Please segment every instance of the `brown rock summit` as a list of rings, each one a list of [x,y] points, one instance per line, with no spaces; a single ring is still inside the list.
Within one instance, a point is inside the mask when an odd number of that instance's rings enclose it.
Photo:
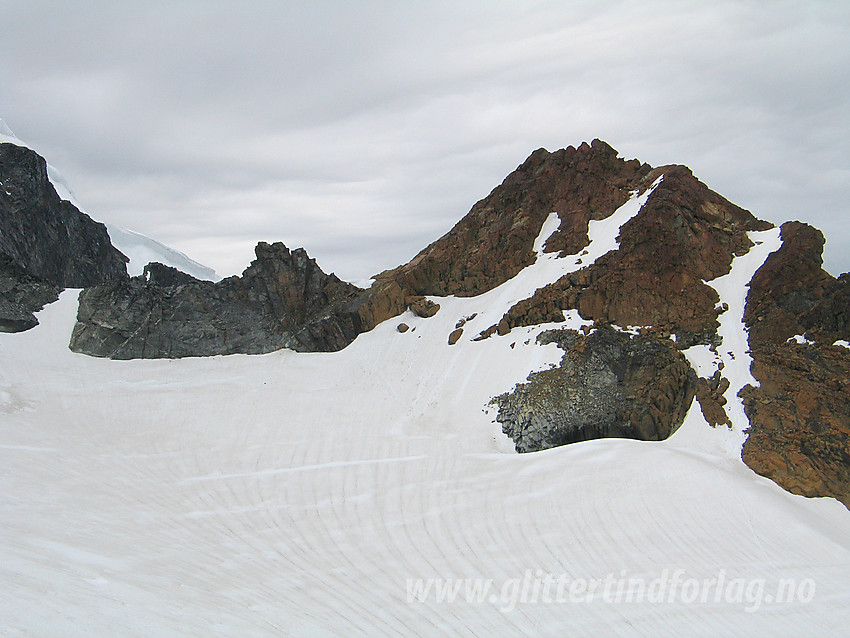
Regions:
[[[507,328],[561,320],[563,310],[577,309],[584,319],[620,325],[651,326],[660,333],[676,334],[681,347],[710,340],[717,327],[717,293],[704,283],[728,272],[734,256],[745,253],[751,244],[746,231],[770,228],[770,224],[756,219],[751,213],[729,202],[697,180],[685,166],[668,166],[652,170],[634,187],[643,190],[660,175],[665,176],[639,214],[622,226],[619,238],[620,248],[603,256],[594,263],[541,289],[533,296],[516,304],[502,319]]]
[[[412,295],[447,295],[470,296],[482,293],[508,280],[534,261],[533,245],[547,216],[554,211],[561,217],[561,226],[545,246],[546,252],[561,251],[576,253],[587,244],[587,227],[589,219],[605,219],[629,198],[629,193],[651,167],[636,160],[624,160],[605,142],[595,139],[591,145],[584,143],[577,148],[571,146],[552,153],[539,148],[485,198],[480,201],[445,235],[423,250],[407,264],[379,275],[379,282],[392,280]]]

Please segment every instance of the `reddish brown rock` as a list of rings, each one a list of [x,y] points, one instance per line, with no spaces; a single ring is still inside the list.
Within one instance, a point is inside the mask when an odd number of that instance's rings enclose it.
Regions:
[[[594,263],[541,289],[532,298],[519,302],[504,317],[510,327],[562,320],[562,310],[577,309],[583,318],[618,325],[644,325],[680,335],[679,343],[684,346],[708,340],[717,327],[717,293],[702,280],[711,280],[728,272],[733,256],[747,252],[751,244],[746,234],[749,230],[764,230],[771,225],[755,218],[751,213],[729,202],[697,180],[685,166],[669,166],[653,170],[643,181],[643,189],[663,172],[664,179],[648,199],[639,215],[623,225],[619,238],[620,249],[604,255]]]
[[[419,253],[410,263],[382,274],[397,281],[409,294],[470,296],[482,293],[508,280],[533,261],[533,244],[547,216],[557,211],[561,219],[561,228],[546,242],[545,251],[576,252],[587,244],[587,227],[589,219],[604,219],[625,202],[634,186],[651,168],[635,160],[627,161],[617,157],[616,151],[602,141],[596,140],[590,145],[584,143],[577,148],[569,147],[552,153],[539,148],[485,198],[473,206],[471,210],[452,230]]]
[[[373,286],[360,296],[355,305],[354,310],[357,314],[359,323],[363,332],[369,331],[379,324],[386,320],[401,314],[407,309],[406,301],[407,297],[398,283],[391,279],[378,279]]]
[[[846,274],[837,279],[822,269],[821,253],[824,242],[821,232],[800,222],[788,222],[782,226],[782,247],[769,257],[751,280],[745,315],[753,361],[752,373],[761,386],[745,388],[742,393],[750,423],[749,435],[743,449],[743,460],[755,471],[773,480],[789,491],[807,496],[834,496],[850,507],[850,382],[850,350],[830,344],[839,339],[850,340],[850,281]],[[804,333],[813,344],[799,344],[787,339]]]
[[[707,423],[712,426],[725,425],[731,427],[731,422],[724,407],[727,402],[723,395],[730,385],[729,380],[721,376],[718,370],[711,378],[698,378],[696,385],[696,397],[700,405],[701,411]]]
[[[742,459],[756,472],[771,479],[789,491],[806,496],[833,496],[850,508],[850,354],[850,350],[839,346],[811,346],[792,342],[779,344],[770,343],[760,346],[754,353],[753,375],[762,384],[757,389],[749,385],[742,393],[751,426],[743,450]]]
[[[850,280],[846,274],[837,279],[822,269],[823,234],[818,230],[802,222],[787,222],[781,226],[782,248],[771,254],[750,282],[745,318],[750,334],[751,344],[781,343],[794,335],[808,333],[817,341],[834,341],[850,333]]]
[[[435,315],[440,310],[440,305],[421,296],[407,298],[407,306],[413,313],[422,318],[429,318]]]
[[[458,328],[451,332],[448,338],[448,344],[453,345],[458,342],[463,333],[463,328]]]

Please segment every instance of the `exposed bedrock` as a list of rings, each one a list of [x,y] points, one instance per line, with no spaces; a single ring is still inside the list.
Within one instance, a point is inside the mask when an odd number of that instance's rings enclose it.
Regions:
[[[822,269],[821,253],[824,242],[821,232],[803,223],[789,222],[782,226],[782,247],[770,255],[751,281],[745,316],[753,360],[752,373],[760,385],[746,387],[742,393],[750,423],[749,435],[743,449],[743,460],[755,471],[773,480],[791,492],[807,496],[833,496],[850,506],[850,350],[834,343],[839,340],[850,341],[850,274],[836,278]],[[808,343],[798,343],[788,338],[804,334]]]
[[[516,386],[514,390],[495,398],[493,402],[498,408],[497,420],[505,433],[512,438],[518,452],[530,452],[575,442],[599,438],[616,437],[646,440],[661,440],[670,436],[681,424],[694,397],[696,377],[684,357],[668,339],[633,335],[608,328],[599,328],[587,335],[569,330],[546,331],[537,338],[540,343],[556,343],[565,351],[559,366],[531,374],[526,382]]]
[[[447,233],[424,249],[407,264],[378,275],[378,282],[392,280],[410,295],[446,295],[473,296],[489,290],[515,276],[521,269],[534,262],[533,244],[547,216],[555,210],[561,219],[560,229],[549,240],[544,248],[546,252],[576,253],[588,243],[587,232],[589,219],[605,219],[628,199],[630,192],[652,168],[635,160],[624,160],[605,142],[594,140],[592,144],[583,143],[577,148],[571,146],[554,152],[539,148],[485,198],[480,201]]]
[[[125,257],[111,245],[105,226],[94,221],[68,201],[61,200],[48,178],[46,161],[32,150],[9,143],[0,143],[0,332],[17,332],[29,329],[39,324],[33,313],[56,300],[61,289],[85,287],[126,275]]]
[[[31,275],[15,264],[9,256],[0,254],[0,332],[20,332],[30,329],[39,323],[33,313],[42,309],[46,304],[51,303],[57,299],[61,288]]]
[[[46,161],[32,150],[7,143],[0,143],[0,251],[30,275],[62,288],[83,288],[126,275],[126,258],[112,246],[105,226],[93,220],[69,202],[61,199],[48,178]]]
[[[97,356],[121,359],[144,358],[168,358],[240,353],[257,354],[287,347],[299,351],[335,351],[347,346],[362,330],[357,310],[362,290],[322,271],[302,248],[291,251],[281,243],[272,244],[260,243],[256,248],[256,259],[240,277],[231,277],[216,283],[198,280],[161,264],[148,265],[143,276],[123,279],[85,290],[81,293],[78,320],[71,339],[71,350]]]
[[[651,326],[658,332],[676,334],[679,347],[711,342],[716,331],[719,299],[715,291],[703,282],[728,273],[734,256],[746,253],[751,245],[746,231],[767,229],[772,225],[757,219],[749,212],[729,202],[697,180],[685,166],[668,166],[653,170],[644,180],[645,185],[663,172],[664,178],[649,198],[639,214],[623,225],[619,237],[619,249],[608,253],[586,267],[538,290],[532,297],[519,302],[508,311],[502,321],[501,332],[514,327],[563,320],[563,310],[576,309],[584,319],[624,326]]]

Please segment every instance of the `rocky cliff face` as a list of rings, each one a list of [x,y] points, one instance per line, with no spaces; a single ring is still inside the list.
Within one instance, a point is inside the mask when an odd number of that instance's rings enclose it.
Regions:
[[[746,252],[752,244],[745,233],[751,230],[763,230],[771,226],[713,192],[695,178],[687,167],[669,166],[651,171],[640,187],[663,173],[664,177],[639,214],[622,227],[619,239],[620,248],[605,255],[594,263],[543,288],[530,298],[517,303],[490,332],[551,321],[560,321],[564,310],[577,309],[583,318],[625,326],[651,326],[661,333],[676,334],[680,347],[710,342],[716,330],[719,298],[714,290],[703,282],[727,273],[733,257]]]
[[[67,201],[61,200],[48,179],[46,161],[31,150],[11,144],[0,144],[0,251],[31,275],[63,288],[84,288],[120,277],[126,273],[125,258],[111,244],[105,226],[94,221]]]
[[[168,358],[240,353],[255,354],[286,348],[302,351],[333,351],[343,348],[361,331],[353,304],[362,290],[322,271],[303,249],[291,251],[281,243],[272,244],[260,243],[256,248],[256,258],[240,277],[231,277],[216,283],[198,280],[158,263],[148,267],[143,276],[118,280],[88,289],[81,294],[78,318],[70,344],[72,350],[95,356],[122,359],[145,358]]]
[[[752,373],[761,386],[746,388],[743,395],[750,424],[749,436],[743,448],[743,459],[755,471],[775,481],[790,491],[807,496],[833,496],[850,505],[850,350],[835,343],[850,341],[850,277],[846,274],[837,279],[821,269],[822,233],[806,224],[790,222],[782,226],[782,247],[768,258],[751,281],[745,317],[753,360]]]
[[[83,288],[126,275],[125,257],[111,245],[105,226],[94,221],[67,201],[61,200],[48,179],[46,162],[32,150],[9,143],[0,143],[0,331],[20,331],[38,325],[33,313],[57,298],[58,292],[65,288]]]

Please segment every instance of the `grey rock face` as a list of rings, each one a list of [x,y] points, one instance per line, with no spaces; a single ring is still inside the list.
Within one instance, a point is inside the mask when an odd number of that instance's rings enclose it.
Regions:
[[[47,304],[57,300],[60,291],[59,287],[32,276],[27,273],[13,262],[7,255],[0,254],[0,332],[19,332],[27,330],[35,326],[38,322],[33,313],[41,309]]]
[[[282,244],[259,243],[255,250],[257,259],[239,277],[231,277],[216,283],[198,280],[161,264],[150,264],[142,277],[127,278],[88,289],[81,294],[77,321],[69,346],[75,351],[95,356],[121,359],[144,358],[170,358],[240,353],[257,354],[287,348],[299,351],[336,351],[348,345],[362,330],[356,310],[357,300],[362,290],[322,271],[302,248],[291,251]]]
[[[4,142],[0,146],[0,332],[21,332],[39,324],[33,313],[57,299],[60,291],[67,287],[85,287],[126,275],[125,257],[112,246],[105,227],[78,210],[69,202],[61,200],[48,178],[46,162],[32,150]]]
[[[126,275],[126,258],[112,246],[105,226],[94,221],[67,201],[61,200],[48,178],[46,162],[32,150],[4,142],[0,147],[0,253],[5,254],[28,274],[61,288],[81,288],[91,286]]]
[[[696,379],[685,358],[669,340],[646,336],[636,336],[600,327],[587,336],[568,330],[547,331],[538,338],[539,343],[556,343],[566,351],[558,367],[531,374],[526,383],[520,384],[511,392],[496,397],[493,402],[498,408],[497,420],[505,433],[513,439],[518,452],[536,451],[579,441],[609,437],[660,440],[667,438],[680,426],[693,399]]]

